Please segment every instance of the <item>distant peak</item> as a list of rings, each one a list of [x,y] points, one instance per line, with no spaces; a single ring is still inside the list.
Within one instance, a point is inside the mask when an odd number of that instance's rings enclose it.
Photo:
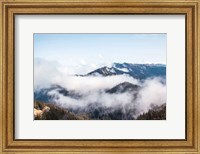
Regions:
[[[137,79],[143,79],[155,77],[165,77],[166,75],[166,66],[163,64],[136,64],[124,62],[125,63],[120,63],[114,62],[111,67],[105,66],[104,66],[86,74],[81,76],[101,76],[101,77],[105,76],[120,75],[125,74]]]

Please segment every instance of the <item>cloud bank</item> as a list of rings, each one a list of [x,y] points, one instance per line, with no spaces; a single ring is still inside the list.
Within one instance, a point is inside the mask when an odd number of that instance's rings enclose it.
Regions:
[[[34,77],[34,85],[35,91],[54,84],[60,85],[70,91],[74,91],[82,96],[79,98],[74,98],[70,96],[65,96],[56,90],[51,91],[47,94],[50,96],[54,96],[56,103],[63,107],[69,108],[79,113],[90,112],[89,110],[100,107],[105,110],[101,112],[113,112],[117,110],[120,110],[128,116],[136,117],[138,115],[149,110],[152,105],[161,105],[166,103],[166,85],[163,83],[161,78],[156,78],[148,79],[142,82],[127,75],[119,75],[103,77],[98,76],[94,77],[90,76],[85,77],[68,75],[70,74],[64,72],[60,66],[57,62],[49,62],[41,59],[35,62]],[[124,82],[128,82],[134,85],[137,85],[141,88],[137,92],[127,91],[123,93],[107,93],[106,90],[110,89],[117,85],[118,85]]]

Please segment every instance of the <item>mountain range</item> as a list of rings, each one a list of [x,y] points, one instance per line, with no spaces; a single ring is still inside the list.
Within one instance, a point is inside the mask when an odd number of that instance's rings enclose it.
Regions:
[[[140,80],[148,78],[157,77],[165,77],[166,75],[166,65],[162,64],[140,64],[122,63],[113,63],[112,67],[109,67],[105,66],[97,69],[93,71],[81,76],[106,76],[117,75],[126,74],[131,76],[137,79],[141,79]]]
[[[87,76],[101,76],[103,77],[115,75],[120,75],[125,74],[133,77],[137,79],[143,80],[148,78],[157,77],[161,77],[165,79],[166,73],[166,66],[162,64],[141,64],[121,63],[113,63],[112,67],[109,67],[105,66],[97,69],[84,75],[77,75],[82,77]],[[64,96],[69,96],[73,98],[77,99],[81,98],[81,96],[78,92],[68,90],[60,85],[51,85],[50,87],[44,88],[34,92],[34,96],[35,100],[37,100],[47,102],[51,102],[56,99],[54,95],[49,95],[50,92],[55,91],[56,91]],[[139,86],[138,85],[134,85],[128,82],[123,82],[125,83],[121,83],[110,89],[106,90],[107,93],[119,93],[126,92],[127,90],[131,91],[135,91],[138,90]]]
[[[112,97],[118,94],[130,94],[131,96],[130,103],[124,106],[119,105],[115,108],[107,107],[100,103],[98,99],[94,101],[88,100],[90,101],[88,105],[81,109],[79,108],[75,109],[69,108],[65,112],[72,112],[72,114],[67,114],[76,119],[102,119],[100,120],[107,119],[117,120],[128,119],[132,119],[136,118],[132,115],[136,115],[138,111],[136,110],[135,105],[135,100],[137,99],[139,91],[142,87],[138,85],[125,81],[124,81],[110,88],[106,89],[100,89],[99,93],[99,97],[103,95],[109,96],[110,99],[115,99]],[[76,75],[74,76],[87,77],[96,77],[100,76],[103,77],[121,75],[127,75],[142,81],[146,79],[156,77],[160,77],[164,79],[164,83],[165,85],[166,70],[166,66],[162,64],[142,64],[120,63],[115,63],[110,67],[104,66],[88,73],[84,75]],[[52,84],[47,87],[35,90],[34,93],[34,100],[37,102],[41,102],[49,104],[55,105],[57,100],[59,96],[66,97],[79,101],[80,100],[85,100],[88,96],[80,93],[74,90],[70,90],[66,87],[56,84]],[[148,112],[150,113],[141,117],[141,118],[150,116],[152,112]],[[75,115],[80,115],[76,118]],[[83,114],[85,116],[79,116]],[[166,102],[161,102],[164,103]]]

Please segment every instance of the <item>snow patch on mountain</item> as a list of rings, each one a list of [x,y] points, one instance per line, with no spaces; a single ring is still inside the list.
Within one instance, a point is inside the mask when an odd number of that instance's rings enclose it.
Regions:
[[[126,68],[115,68],[117,69],[124,72],[128,73],[130,70]]]

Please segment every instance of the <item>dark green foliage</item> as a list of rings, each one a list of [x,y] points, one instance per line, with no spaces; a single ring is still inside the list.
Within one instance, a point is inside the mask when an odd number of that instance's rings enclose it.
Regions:
[[[166,120],[166,104],[162,104],[164,105],[158,106],[160,107],[156,106],[151,109],[146,113],[144,113],[138,116],[137,119],[138,120]]]
[[[43,113],[41,118],[37,117],[36,116],[35,120],[82,120],[87,119],[87,116],[85,115],[76,115],[68,111],[67,109],[59,107],[53,104],[47,104],[40,102],[36,101],[34,104],[34,106],[36,109],[40,109],[41,110],[46,106],[47,106],[51,109],[47,112],[45,112]]]
[[[130,112],[126,112],[128,113],[126,115],[120,108],[112,111],[108,108],[100,107],[99,106],[95,108],[89,107],[89,111],[91,111],[87,114],[83,114],[85,113],[79,114],[80,115],[70,112],[68,109],[60,107],[54,104],[47,104],[42,102],[36,101],[34,104],[34,108],[40,110],[41,110],[46,106],[47,106],[51,109],[47,112],[42,113],[42,117],[36,117],[35,120],[124,120],[136,120],[130,115],[133,115],[129,113],[134,113],[135,111],[130,110]],[[152,106],[152,108],[147,112],[140,115],[135,119],[138,120],[166,120],[166,104],[164,104],[160,106]]]
[[[136,110],[131,108],[119,106],[114,109],[110,107],[110,108],[99,105],[93,106],[95,105],[91,105],[87,107],[87,110],[85,110],[85,113],[87,113],[89,117],[89,119],[94,120],[134,120],[133,115],[135,114]]]

